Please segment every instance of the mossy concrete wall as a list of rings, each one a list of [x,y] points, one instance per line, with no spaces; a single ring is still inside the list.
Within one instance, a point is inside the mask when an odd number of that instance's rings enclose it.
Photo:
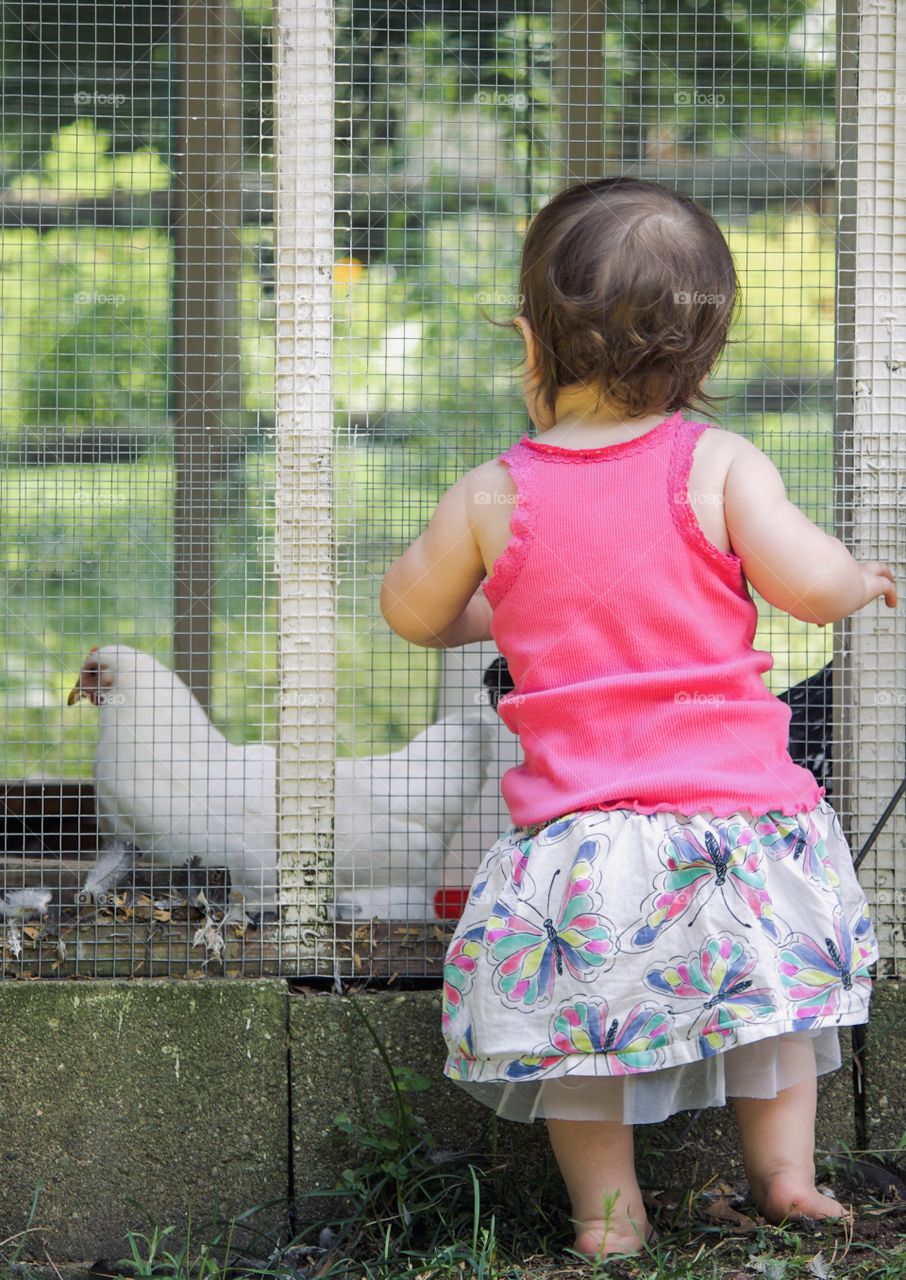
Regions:
[[[272,1201],[253,1221],[261,1231],[284,1239],[321,1215],[343,1169],[357,1158],[333,1120],[343,1110],[366,1126],[393,1100],[386,1067],[362,1014],[393,1063],[412,1068],[431,1079],[429,1091],[415,1095],[416,1108],[443,1149],[509,1160],[521,1176],[541,1176],[551,1166],[543,1127],[497,1122],[493,1115],[442,1078],[439,992],[342,996],[296,991],[280,980],[207,980],[0,982],[4,1050],[0,1062],[0,1240],[25,1230],[34,1189],[40,1184],[37,1208],[21,1257],[70,1264],[116,1260],[125,1254],[127,1230],[146,1231],[150,1221],[177,1228],[166,1244],[173,1249],[184,1233],[188,1212],[194,1224]],[[895,1146],[905,1125],[906,1095],[900,1065],[906,1052],[906,983],[878,983],[866,1062],[864,1103],[855,1104],[849,1068],[821,1081],[818,1147],[859,1146],[858,1120],[877,1146]],[[709,1111],[638,1130],[640,1172],[661,1185],[676,1177],[687,1185],[738,1172],[738,1149],[730,1111]]]
[[[33,1193],[40,1187],[36,1211],[22,1256],[46,1262],[45,1249],[55,1261],[117,1260],[124,1254],[126,1230],[147,1231],[148,1218],[128,1201],[136,1201],[161,1226],[208,1219],[218,1199],[236,1211],[272,1198],[278,1201],[266,1216],[275,1229],[284,1221],[288,1173],[287,992],[281,981],[41,981],[0,983],[0,1023],[4,1047],[0,1057],[0,1239],[25,1230]]]

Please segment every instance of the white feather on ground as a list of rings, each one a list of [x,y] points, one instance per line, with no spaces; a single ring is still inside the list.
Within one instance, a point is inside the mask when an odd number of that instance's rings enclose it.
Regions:
[[[101,852],[96,862],[90,869],[80,889],[74,896],[73,901],[78,906],[101,905],[131,869],[139,855],[134,846],[115,839],[113,844]]]
[[[70,706],[84,696],[98,706],[100,721],[94,776],[99,824],[109,847],[89,873],[81,892],[110,891],[131,865],[123,855],[118,868],[116,849],[132,846],[155,864],[198,863],[228,869],[238,917],[277,909],[276,808],[276,751],[268,744],[231,745],[215,727],[183,681],[155,658],[123,644],[92,649],[68,698]],[[492,713],[478,710],[433,724],[401,750],[386,755],[336,760],[336,914],[342,918],[431,919],[446,846],[477,798],[491,761],[496,720]]]
[[[21,934],[17,925],[24,921],[35,916],[43,917],[47,914],[52,895],[51,891],[33,888],[24,888],[16,890],[8,890],[0,899],[0,915],[6,922],[5,945],[17,960],[22,955]]]
[[[37,888],[25,888],[16,890],[8,890],[0,899],[0,916],[10,920],[26,920],[36,915],[44,916],[47,912],[52,896],[51,891]]]

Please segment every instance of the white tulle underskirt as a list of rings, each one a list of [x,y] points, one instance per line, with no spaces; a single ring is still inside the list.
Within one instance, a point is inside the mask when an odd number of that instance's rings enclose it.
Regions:
[[[714,1056],[657,1070],[622,1076],[570,1076],[540,1081],[490,1081],[479,1083],[457,1081],[458,1086],[492,1109],[503,1119],[527,1123],[542,1119],[591,1120],[615,1120],[632,1125],[657,1123],[680,1111],[724,1106],[730,1097],[772,1098],[785,1089],[842,1067],[838,1030],[834,1026],[779,1034],[731,1048]]]

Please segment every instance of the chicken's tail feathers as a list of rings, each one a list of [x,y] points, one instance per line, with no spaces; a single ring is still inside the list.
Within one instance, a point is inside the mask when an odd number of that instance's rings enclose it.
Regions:
[[[409,808],[429,830],[441,835],[446,844],[460,828],[476,803],[496,757],[499,722],[492,711],[485,709],[448,716],[432,725],[421,736],[421,749],[409,752]]]
[[[485,706],[460,712],[449,714],[430,725],[410,742],[397,756],[406,755],[411,762],[420,759],[431,761],[452,758],[457,746],[479,748],[485,753],[491,753],[496,742],[498,719],[489,707]]]

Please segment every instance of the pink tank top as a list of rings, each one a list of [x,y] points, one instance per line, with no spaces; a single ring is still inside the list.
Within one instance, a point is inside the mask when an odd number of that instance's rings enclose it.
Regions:
[[[596,448],[572,450],[525,436],[499,457],[509,468],[518,495],[510,518],[511,537],[482,588],[493,609],[492,634],[509,667],[516,689],[499,701],[499,715],[520,740],[525,762],[503,774],[501,789],[515,826],[532,825],[584,807],[728,816],[742,809],[757,815],[777,810],[789,815],[813,808],[825,793],[810,772],[794,763],[787,750],[790,708],[769,691],[761,676],[774,665],[771,654],[752,648],[758,616],[737,555],[719,550],[705,536],[689,501],[687,485],[695,442],[707,425],[684,420],[679,412],[636,440]]]

